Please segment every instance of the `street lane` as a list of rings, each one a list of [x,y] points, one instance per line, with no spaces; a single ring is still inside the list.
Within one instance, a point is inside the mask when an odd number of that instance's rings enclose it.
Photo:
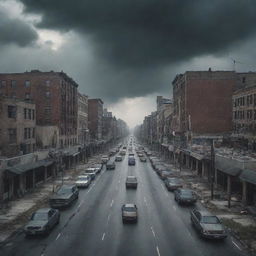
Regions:
[[[22,235],[17,236],[12,243],[12,244],[1,249],[1,255],[22,255],[26,256],[35,255],[74,255],[112,255],[152,255],[161,256],[165,255],[174,256],[193,255],[198,256],[243,255],[235,245],[229,240],[222,242],[206,241],[201,239],[197,234],[191,225],[189,212],[192,207],[181,207],[177,205],[173,198],[173,193],[166,190],[162,182],[152,169],[150,163],[141,163],[136,156],[136,166],[128,166],[128,153],[122,162],[116,162],[116,170],[103,171],[92,184],[89,189],[80,190],[79,200],[69,209],[62,211],[61,222],[48,237],[42,237],[27,239]],[[139,218],[137,224],[123,224],[121,216],[121,206],[125,203],[134,203],[138,206]],[[126,191],[125,182],[127,175],[137,175],[139,184],[137,190],[130,189]]]

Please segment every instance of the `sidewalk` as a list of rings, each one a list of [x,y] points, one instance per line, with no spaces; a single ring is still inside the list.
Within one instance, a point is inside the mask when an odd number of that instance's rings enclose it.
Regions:
[[[251,215],[246,212],[242,204],[240,199],[235,196],[231,197],[231,207],[228,209],[227,193],[220,188],[214,186],[214,200],[211,200],[211,194],[210,183],[205,179],[199,177],[196,172],[189,169],[182,168],[181,171],[173,165],[170,165],[172,170],[177,171],[178,176],[183,179],[185,183],[185,187],[193,189],[197,194],[201,203],[205,207],[211,212],[219,217],[232,235],[236,238],[252,253],[256,253],[256,217]]]
[[[0,209],[0,246],[8,242],[9,238],[22,231],[23,227],[30,217],[33,212],[39,208],[45,207],[49,207],[48,203],[48,199],[53,192],[62,184],[62,178],[60,175],[53,180],[50,180],[40,185],[32,192],[25,194],[22,198],[9,201],[5,209]],[[84,164],[80,164],[73,168],[65,171],[65,175],[63,178],[64,183],[74,182],[76,176],[78,176],[80,171],[88,167],[92,164],[100,161],[101,155],[97,155],[89,159],[88,163]]]

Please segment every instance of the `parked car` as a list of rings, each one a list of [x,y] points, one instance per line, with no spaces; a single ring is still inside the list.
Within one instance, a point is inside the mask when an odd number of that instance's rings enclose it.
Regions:
[[[101,159],[102,164],[106,164],[109,160],[109,156],[105,155],[103,155]]]
[[[138,182],[136,177],[134,176],[127,176],[126,181],[126,188],[133,188],[137,189]]]
[[[89,187],[90,183],[91,183],[91,179],[89,175],[81,175],[79,176],[78,176],[76,181],[75,183],[78,188],[85,188]]]
[[[193,225],[202,237],[212,239],[223,239],[227,237],[227,233],[221,223],[217,216],[213,215],[210,213],[206,211],[202,211],[195,209],[191,212],[191,221]]]
[[[121,162],[123,159],[121,155],[119,155],[115,157],[115,161],[117,162]]]
[[[92,167],[93,168],[95,169],[96,173],[100,173],[102,169],[103,166],[102,163],[97,163],[99,164],[93,164]]]
[[[93,181],[94,178],[95,179],[97,173],[95,168],[91,167],[89,168],[87,168],[84,172],[85,175],[89,175]]]
[[[122,220],[124,224],[127,221],[132,221],[137,222],[138,218],[138,213],[137,206],[134,204],[124,204],[122,207]]]
[[[175,176],[175,172],[167,169],[163,169],[165,170],[160,170],[159,173],[160,178],[163,180],[164,180],[169,177],[174,177]]]
[[[33,213],[28,223],[24,226],[24,231],[27,236],[30,235],[49,234],[52,228],[59,223],[60,219],[60,213],[58,209],[46,208],[42,208]]]
[[[106,169],[109,170],[114,170],[116,165],[115,166],[115,161],[111,161],[111,159],[106,165]]]
[[[168,178],[165,180],[165,184],[167,188],[169,191],[173,191],[179,188],[182,188],[183,186],[183,185],[180,179],[176,178]]]
[[[52,208],[59,208],[66,207],[70,206],[73,201],[77,199],[78,199],[79,193],[79,191],[76,185],[62,185],[58,191],[49,199],[49,203]]]
[[[141,163],[142,162],[146,162],[148,160],[143,156],[141,157],[140,158]]]
[[[195,204],[197,200],[197,196],[196,196],[195,192],[189,189],[178,189],[174,191],[175,200],[180,204]]]

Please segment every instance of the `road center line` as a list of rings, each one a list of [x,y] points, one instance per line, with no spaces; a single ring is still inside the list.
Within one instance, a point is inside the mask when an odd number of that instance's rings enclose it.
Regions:
[[[173,209],[176,211],[177,210],[175,206],[173,206]]]
[[[161,256],[160,253],[158,246],[156,246],[156,248],[158,256]]]
[[[154,233],[153,227],[151,227],[151,231],[152,231],[154,237],[156,237],[155,232]]]
[[[105,237],[105,233],[103,233],[102,240],[103,241]]]
[[[112,200],[110,207],[112,207],[114,202],[114,200]]]
[[[241,251],[241,249],[232,239],[232,243]]]
[[[61,235],[61,233],[59,233],[55,240],[58,240]]]

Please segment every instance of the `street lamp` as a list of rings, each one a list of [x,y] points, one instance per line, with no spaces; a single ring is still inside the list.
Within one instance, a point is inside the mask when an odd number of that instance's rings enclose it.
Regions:
[[[214,141],[215,140],[211,139],[211,200],[213,200],[214,196],[214,173],[215,158],[214,145]]]

